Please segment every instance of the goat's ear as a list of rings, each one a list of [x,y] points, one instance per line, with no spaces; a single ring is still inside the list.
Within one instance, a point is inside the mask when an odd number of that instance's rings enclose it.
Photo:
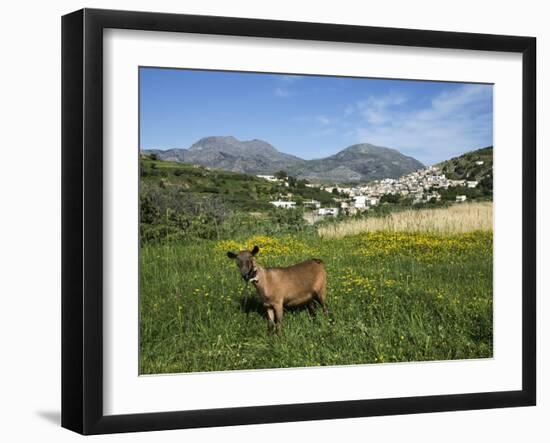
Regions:
[[[253,250],[251,252],[253,256],[257,254],[259,252],[259,248],[258,246],[254,246]]]
[[[236,254],[230,251],[228,251],[227,254],[228,258],[233,259],[234,259],[238,256]]]

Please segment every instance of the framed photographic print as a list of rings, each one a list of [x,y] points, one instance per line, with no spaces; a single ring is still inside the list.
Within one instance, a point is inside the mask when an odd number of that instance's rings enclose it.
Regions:
[[[62,254],[62,426],[83,434],[93,434],[535,405],[536,398],[535,186],[535,78],[536,42],[534,38],[235,18],[84,9],[62,17]]]

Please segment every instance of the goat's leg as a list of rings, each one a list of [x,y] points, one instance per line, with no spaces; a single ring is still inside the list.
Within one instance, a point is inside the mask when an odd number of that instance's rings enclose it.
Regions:
[[[323,301],[321,303],[324,315],[327,316],[329,315],[329,312],[328,307],[325,300],[323,298]]]
[[[310,300],[312,301],[308,302],[307,307],[309,313],[312,318],[314,318],[316,315],[316,311],[315,300]]]
[[[267,307],[267,316],[268,324],[267,329],[268,327],[268,333],[272,333],[275,327],[275,313],[273,308],[271,307]]]
[[[273,307],[273,308],[275,312],[275,323],[276,331],[279,335],[280,333],[282,328],[283,308],[283,304],[281,303],[274,306]]]
[[[328,317],[329,313],[328,307],[326,301],[326,293],[324,289],[323,287],[323,289],[315,294],[316,299],[322,307],[324,315]]]

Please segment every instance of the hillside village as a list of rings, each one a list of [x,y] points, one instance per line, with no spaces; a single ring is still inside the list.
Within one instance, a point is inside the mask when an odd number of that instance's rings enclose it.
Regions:
[[[396,179],[388,178],[371,182],[361,186],[324,186],[320,184],[307,183],[306,187],[315,187],[338,196],[334,198],[339,206],[322,207],[321,202],[314,200],[301,202],[304,206],[315,210],[319,216],[355,215],[359,212],[367,211],[383,202],[394,203],[398,200],[406,200],[413,204],[427,203],[440,201],[442,197],[442,191],[450,188],[463,189],[475,189],[479,184],[479,180],[455,179],[448,179],[440,166],[431,166],[405,175]],[[296,202],[292,200],[292,193],[287,193],[284,197],[269,203],[279,208],[292,209],[296,207]],[[279,182],[288,188],[288,182],[284,179],[263,175],[257,177],[273,182]],[[467,194],[457,193],[454,197],[454,202],[464,202],[468,200]],[[484,165],[484,160],[478,160],[474,162],[478,166]]]

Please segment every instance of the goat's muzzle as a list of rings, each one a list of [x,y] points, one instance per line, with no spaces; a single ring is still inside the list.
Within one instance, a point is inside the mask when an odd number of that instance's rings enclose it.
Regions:
[[[249,271],[246,273],[241,275],[246,282],[248,282],[256,277],[257,273],[257,268],[255,267],[251,267]]]

